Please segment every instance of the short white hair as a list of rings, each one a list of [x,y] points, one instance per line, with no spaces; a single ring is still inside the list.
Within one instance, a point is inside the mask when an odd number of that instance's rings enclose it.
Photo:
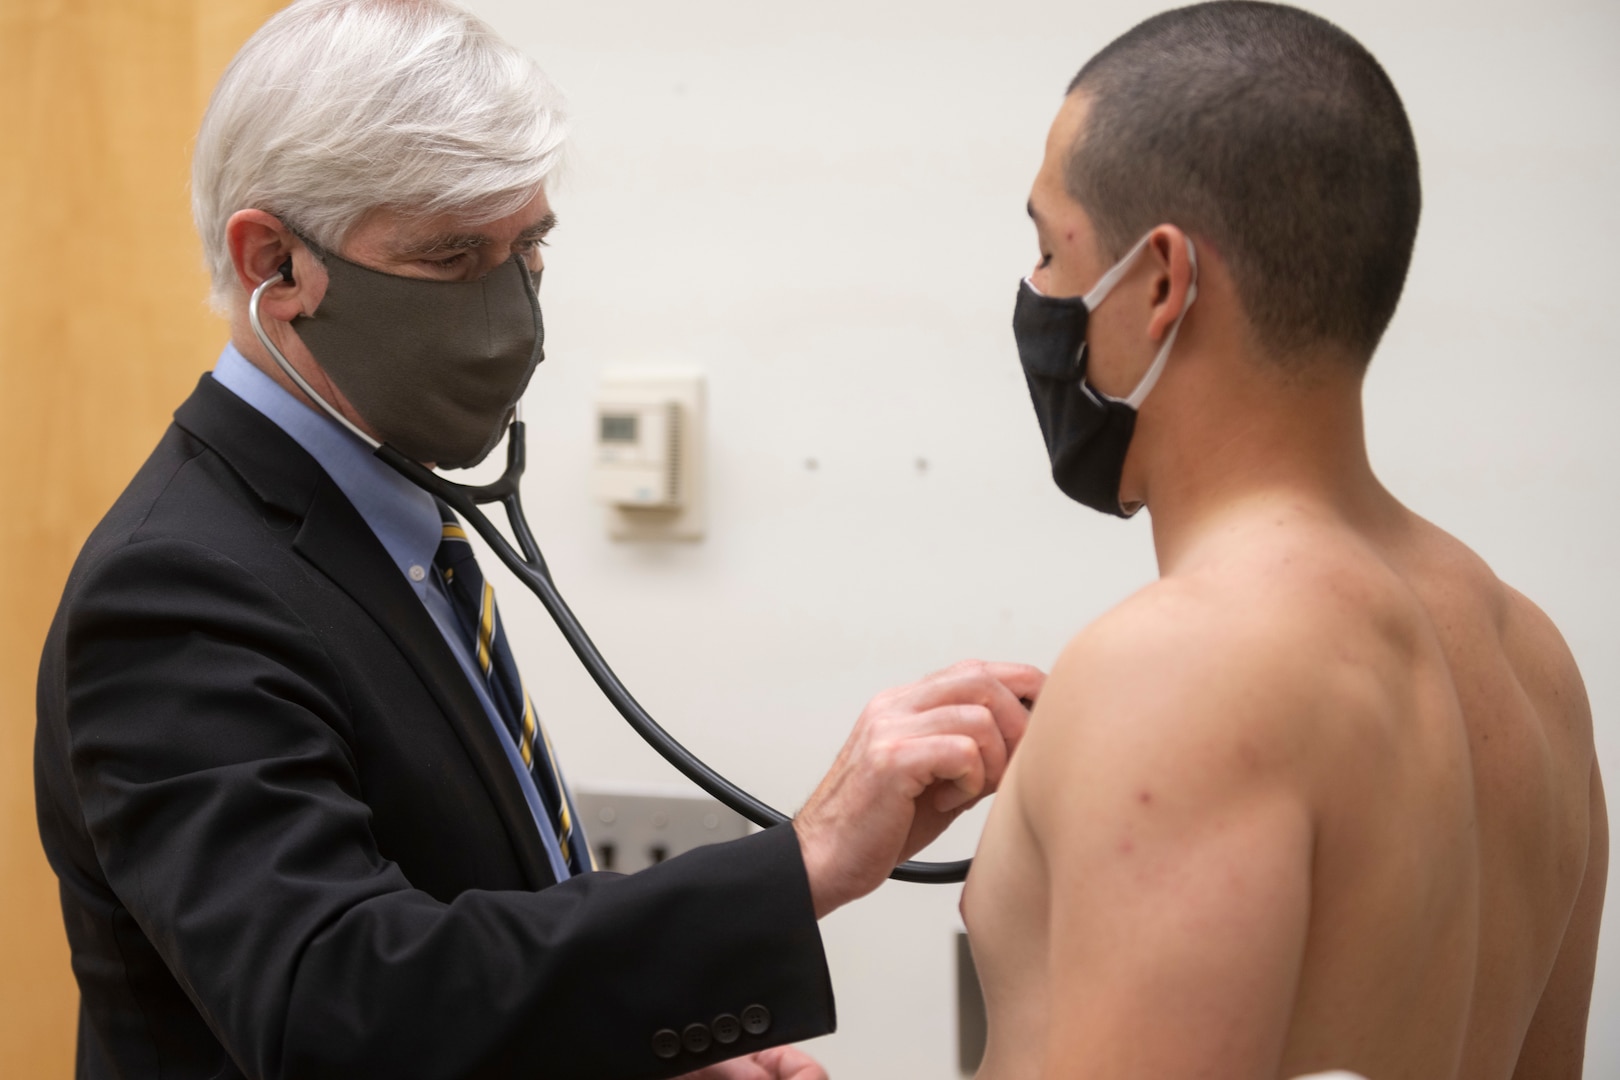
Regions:
[[[535,63],[477,18],[444,0],[299,0],[272,17],[239,51],[214,90],[196,142],[192,174],[192,205],[217,307],[226,308],[237,284],[226,239],[226,222],[238,210],[261,208],[321,247],[334,251],[367,213],[383,207],[426,215],[461,211],[487,222],[515,212],[540,193],[558,161],[568,129],[563,97]]]

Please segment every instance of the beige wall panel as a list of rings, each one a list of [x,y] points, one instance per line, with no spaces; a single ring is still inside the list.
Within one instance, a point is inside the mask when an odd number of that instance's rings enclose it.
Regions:
[[[42,854],[34,821],[32,771],[34,680],[41,643],[71,562],[89,531],[138,466],[224,338],[223,324],[205,308],[206,282],[189,217],[187,183],[191,143],[210,89],[237,46],[280,4],[270,0],[0,0],[0,99],[13,104],[0,115],[0,441],[4,571],[0,578],[0,862],[0,1061],[7,1076],[70,1076],[77,1002],[51,873]]]

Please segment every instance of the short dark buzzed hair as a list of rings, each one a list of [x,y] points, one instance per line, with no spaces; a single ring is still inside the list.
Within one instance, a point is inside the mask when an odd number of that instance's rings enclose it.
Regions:
[[[1363,362],[1370,358],[1396,308],[1407,274],[1421,207],[1418,160],[1412,131],[1395,87],[1372,55],[1349,35],[1324,19],[1289,6],[1255,2],[1215,2],[1181,8],[1147,19],[1103,49],[1084,66],[1068,88],[1087,99],[1089,111],[1066,168],[1066,188],[1092,219],[1106,254],[1116,259],[1153,226],[1170,223],[1216,246],[1232,269],[1238,294],[1263,348],[1283,358],[1323,344],[1346,347]]]

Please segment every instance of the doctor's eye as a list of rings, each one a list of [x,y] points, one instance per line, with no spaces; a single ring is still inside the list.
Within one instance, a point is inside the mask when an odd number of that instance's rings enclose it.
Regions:
[[[468,252],[460,252],[455,255],[442,258],[424,260],[431,265],[443,269],[454,269],[460,267],[468,257]]]
[[[1037,269],[1044,269],[1048,267],[1053,257],[1051,253],[1042,253]]]

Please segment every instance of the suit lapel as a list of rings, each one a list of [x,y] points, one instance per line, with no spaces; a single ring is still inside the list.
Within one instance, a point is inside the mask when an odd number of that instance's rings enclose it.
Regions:
[[[334,482],[300,446],[264,416],[206,376],[197,390],[176,415],[177,422],[220,454],[262,498],[304,518],[293,545],[295,550],[362,607],[394,642],[454,728],[504,821],[514,852],[531,886],[538,889],[556,882],[518,780],[489,718],[440,632],[375,535]]]
[[[526,875],[537,889],[555,882],[521,787],[490,720],[439,631],[382,546],[335,484],[328,480],[317,488],[293,547],[362,606],[393,640],[450,720],[482,776],[489,794],[499,808]]]

